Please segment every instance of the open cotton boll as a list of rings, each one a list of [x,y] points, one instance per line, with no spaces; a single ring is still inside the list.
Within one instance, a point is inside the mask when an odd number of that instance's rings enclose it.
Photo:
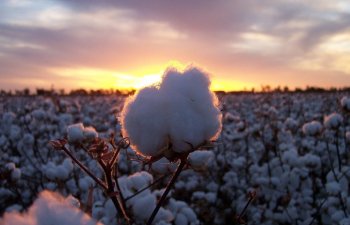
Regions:
[[[303,125],[302,129],[305,135],[314,136],[320,133],[321,133],[322,129],[322,126],[320,122],[316,121],[312,121],[312,122],[307,123]]]
[[[346,140],[349,144],[350,142],[350,131],[347,131],[345,135]]]
[[[189,165],[195,170],[202,170],[206,168],[209,162],[214,156],[213,152],[205,150],[197,150],[199,151],[195,151],[189,154],[188,159]]]
[[[167,159],[163,157],[159,160],[153,163],[151,167],[152,170],[157,173],[162,174],[167,174],[175,171],[177,166],[176,163],[171,162]]]
[[[325,117],[324,122],[325,127],[331,129],[337,129],[340,125],[341,127],[342,121],[343,123],[343,118],[340,114],[336,113],[333,113]]]
[[[160,96],[156,87],[149,87],[141,90],[134,96],[127,100],[121,113],[122,133],[124,137],[129,137],[133,148],[141,154],[151,156],[157,155],[160,149],[164,147],[167,143],[167,126],[165,118],[166,116],[162,111],[166,106],[164,96]]]
[[[153,176],[150,174],[144,171],[139,172],[135,173],[134,174],[128,177],[128,186],[130,189],[139,190],[152,183],[153,181]]]
[[[83,132],[85,139],[89,139],[90,140],[94,139],[98,137],[98,133],[96,131],[94,127],[88,126],[90,127],[85,127]]]
[[[11,175],[11,180],[16,181],[20,179],[21,177],[21,170],[18,168],[14,168],[16,169],[12,170]]]
[[[10,225],[14,224],[19,225],[59,225],[63,224],[68,225],[75,225],[79,224],[90,225],[102,225],[94,220],[89,216],[77,208],[72,206],[61,196],[55,193],[48,191],[43,191],[35,201],[26,213],[22,213],[16,212],[5,213],[1,224],[6,225]]]
[[[84,127],[82,123],[79,123],[75,124],[68,126],[67,130],[68,142],[72,143],[76,143],[84,140]]]
[[[195,68],[190,68],[181,73],[174,69],[168,69],[165,73],[158,87],[149,87],[142,89],[134,96],[128,99],[125,104],[121,116],[122,132],[123,136],[130,138],[131,146],[142,155],[149,156],[154,156],[160,154],[168,147],[173,151],[178,152],[184,152],[193,150],[192,148],[202,144],[206,141],[213,140],[217,138],[221,129],[221,114],[218,108],[218,100],[214,93],[209,90],[210,82],[207,74]]]
[[[141,196],[137,198],[137,201],[135,201],[132,207],[132,210],[133,214],[138,220],[143,221],[148,219],[156,206],[156,199],[155,195],[151,194],[149,194],[145,196]]]
[[[332,182],[328,182],[326,185],[326,189],[328,193],[334,195],[338,194],[341,190],[341,188],[338,182],[334,181]]]
[[[341,100],[341,106],[342,106],[344,110],[349,111],[350,111],[350,97],[348,97],[344,96]]]

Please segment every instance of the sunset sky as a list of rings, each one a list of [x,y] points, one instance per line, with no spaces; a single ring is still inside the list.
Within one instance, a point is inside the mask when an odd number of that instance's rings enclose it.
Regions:
[[[157,81],[168,66],[174,66],[183,69],[189,65],[195,65],[210,73],[212,80],[212,88],[216,90],[238,90],[255,88],[259,89],[261,85],[300,87],[308,85],[326,87],[334,86],[339,87],[350,86],[350,1],[346,0],[181,0],[129,0],[125,1],[89,0],[0,0],[0,89],[49,88],[53,85],[57,89],[85,88],[89,89],[110,88],[138,88]]]

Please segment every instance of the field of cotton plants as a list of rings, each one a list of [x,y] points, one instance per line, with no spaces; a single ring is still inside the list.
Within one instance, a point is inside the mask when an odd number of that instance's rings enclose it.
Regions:
[[[291,224],[300,225],[323,224],[350,225],[350,93],[275,93],[218,95],[223,129],[217,139],[198,154],[194,152],[188,156],[188,162],[174,184],[152,223],[161,225],[212,224]],[[110,156],[115,164],[112,176],[117,178],[125,209],[132,220],[131,224],[145,224],[150,216],[179,162],[168,156],[152,162],[135,152],[122,137],[121,114],[126,97],[118,96],[58,96],[44,97],[40,96],[18,97],[0,97],[0,166],[0,224],[127,224],[117,212],[112,192],[107,192],[68,157],[57,145],[63,144],[95,177],[102,179],[105,171],[101,166],[113,146],[120,151],[117,158]],[[95,140],[108,140],[108,143]],[[144,117],[145,122],[151,118]]]

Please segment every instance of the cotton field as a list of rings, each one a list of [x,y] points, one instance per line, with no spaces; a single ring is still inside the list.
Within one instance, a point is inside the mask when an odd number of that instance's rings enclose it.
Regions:
[[[203,150],[195,151],[188,155],[188,161],[154,219],[153,224],[163,225],[210,224],[293,224],[297,225],[326,224],[350,225],[350,93],[272,93],[218,94],[220,113],[222,128],[217,140]],[[100,187],[96,181],[85,173],[63,151],[55,150],[50,141],[66,138],[69,149],[96,177],[103,179],[103,170],[81,143],[88,143],[92,140],[113,138],[113,142],[118,143],[122,140],[122,111],[126,98],[122,96],[54,96],[0,97],[0,128],[1,171],[0,202],[1,224],[57,224],[125,224],[111,199]],[[165,156],[149,164],[126,144],[116,159],[118,181],[128,214],[132,217],[132,224],[145,224],[150,216],[179,162]],[[215,129],[208,137],[215,136],[218,125],[214,125]],[[149,137],[153,138],[154,131],[145,131]],[[144,115],[145,123],[150,118]],[[141,139],[136,144],[146,141]],[[155,112],[163,109],[158,107]]]

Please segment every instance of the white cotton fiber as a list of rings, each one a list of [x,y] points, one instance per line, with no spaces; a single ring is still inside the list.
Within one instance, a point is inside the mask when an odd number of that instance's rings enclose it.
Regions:
[[[84,133],[84,137],[89,140],[92,140],[98,137],[98,133],[96,131],[94,127],[88,126],[90,127],[85,127],[83,133]]]
[[[345,134],[346,141],[350,143],[350,131],[347,131]]]
[[[315,136],[316,135],[320,133],[321,133],[322,129],[322,126],[320,122],[316,121],[312,121],[312,122],[307,123],[303,125],[302,129],[305,135]]]
[[[68,140],[70,143],[74,143],[79,142],[84,140],[84,127],[82,123],[78,123],[76,124],[75,124],[68,126],[67,131]]]
[[[340,125],[341,127],[342,121],[343,123],[343,118],[340,114],[336,113],[333,113],[329,115],[324,118],[324,124],[326,128],[333,129],[337,129]]]
[[[210,160],[211,161],[214,157],[214,153],[210,151],[204,150],[198,150],[200,151],[195,151],[189,154],[188,159],[189,165],[195,170],[201,170],[206,168]]]
[[[346,97],[344,96],[341,100],[341,106],[342,106],[344,110],[349,111],[350,111],[350,97]]]
[[[156,197],[152,194],[147,194],[149,195],[139,197],[132,207],[132,211],[134,216],[138,219],[142,221],[143,220],[144,221],[148,219],[151,215],[153,211],[156,206]]]
[[[77,208],[72,206],[62,197],[55,193],[47,191],[43,191],[27,212],[22,214],[18,212],[5,213],[1,224],[6,225],[14,224],[21,225],[45,225],[49,224],[54,225],[59,225],[63,224],[68,225],[73,225],[80,224],[89,225],[102,224],[98,223],[92,219],[88,215],[81,211]]]
[[[172,150],[176,152],[185,152],[191,150],[192,146],[196,147],[206,141],[216,139],[221,129],[221,114],[218,105],[218,100],[214,93],[209,90],[210,82],[207,74],[196,68],[190,68],[181,73],[174,69],[170,69],[166,71],[159,86],[147,87],[141,90],[127,100],[121,114],[122,132],[124,137],[129,137],[133,148],[141,154],[148,156],[153,156],[161,153],[167,146],[171,146]]]

